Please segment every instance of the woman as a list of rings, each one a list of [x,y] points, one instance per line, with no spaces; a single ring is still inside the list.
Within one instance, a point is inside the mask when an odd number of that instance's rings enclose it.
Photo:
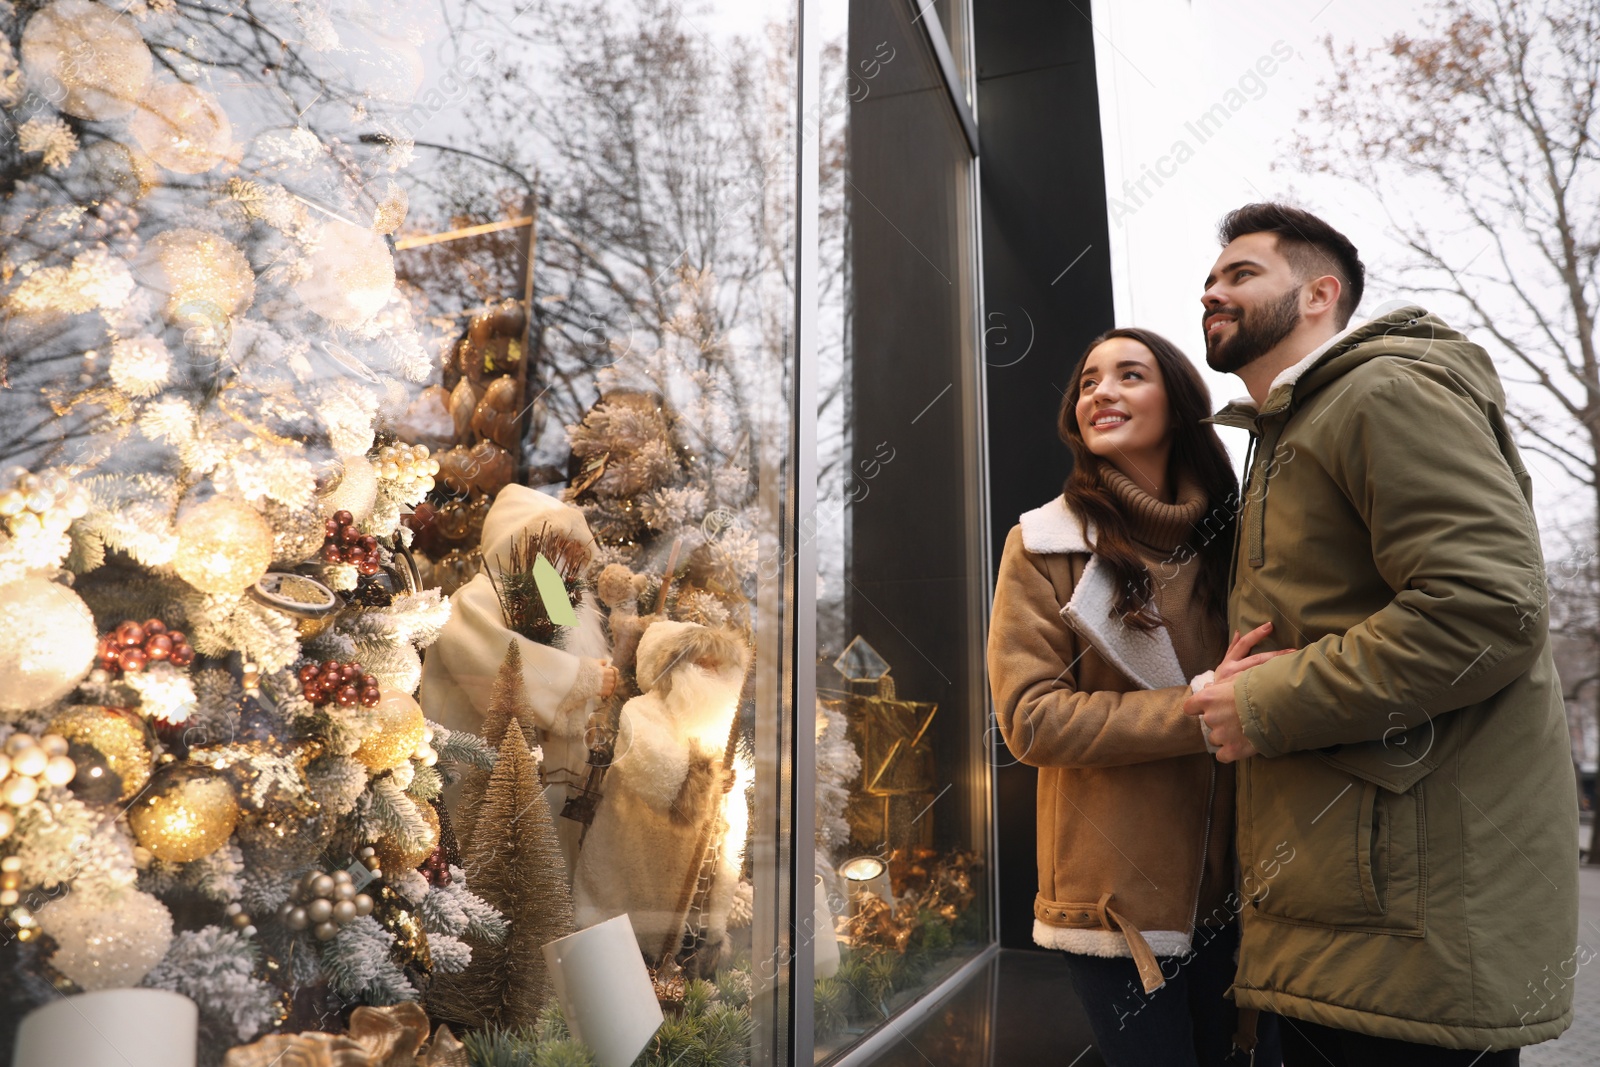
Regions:
[[[1062,950],[1104,1059],[1111,1065],[1208,1065],[1225,1063],[1236,1035],[1248,1046],[1254,1017],[1239,1020],[1225,994],[1232,980],[1237,936],[1233,859],[1233,769],[1209,756],[1201,728],[1181,711],[1191,679],[1212,668],[1224,679],[1279,653],[1248,654],[1268,627],[1226,644],[1225,612],[1238,483],[1215,431],[1200,421],[1210,413],[1209,392],[1188,359],[1173,344],[1145,329],[1115,329],[1094,340],[1079,361],[1058,416],[1058,431],[1075,459],[1061,496],[1021,517],[1007,538],[997,582],[988,652],[992,692],[1002,735],[1015,758],[1038,768],[1038,878],[1034,938],[1043,947]],[[1263,1029],[1256,1064],[1276,1064],[1276,1042]]]

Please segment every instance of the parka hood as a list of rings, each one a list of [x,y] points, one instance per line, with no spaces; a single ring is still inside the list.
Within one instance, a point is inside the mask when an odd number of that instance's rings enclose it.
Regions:
[[[1258,418],[1283,413],[1361,365],[1378,358],[1412,359],[1444,366],[1461,378],[1475,395],[1482,397],[1498,395],[1497,376],[1481,348],[1418,304],[1401,304],[1384,309],[1364,322],[1353,325],[1276,377],[1259,412],[1249,396],[1230,402],[1207,421],[1226,426],[1254,429]]]

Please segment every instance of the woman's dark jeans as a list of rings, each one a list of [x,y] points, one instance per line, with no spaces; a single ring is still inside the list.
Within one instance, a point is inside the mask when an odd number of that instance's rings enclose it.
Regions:
[[[1194,950],[1188,956],[1159,958],[1166,984],[1147,995],[1132,960],[1064,953],[1075,990],[1091,1024],[1100,1054],[1109,1067],[1224,1067],[1251,1062],[1246,1056],[1229,1059],[1237,1019],[1234,1004],[1224,997],[1234,977],[1238,926],[1202,927],[1196,933]],[[1261,1014],[1254,1067],[1278,1067],[1281,1059],[1275,1015]]]

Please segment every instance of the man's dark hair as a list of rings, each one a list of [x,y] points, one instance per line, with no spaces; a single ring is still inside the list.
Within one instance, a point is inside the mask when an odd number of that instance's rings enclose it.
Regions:
[[[1364,266],[1355,247],[1349,239],[1320,218],[1306,211],[1285,204],[1268,202],[1248,204],[1227,214],[1218,226],[1219,239],[1223,246],[1246,234],[1267,232],[1277,235],[1277,247],[1303,281],[1329,274],[1341,280],[1341,294],[1336,310],[1339,327],[1344,328],[1361,300],[1364,288]]]

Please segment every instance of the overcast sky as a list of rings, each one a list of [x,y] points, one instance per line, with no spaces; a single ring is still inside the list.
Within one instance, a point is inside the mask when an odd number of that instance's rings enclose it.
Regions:
[[[1108,187],[1117,324],[1149,327],[1175,341],[1200,363],[1218,403],[1244,393],[1237,379],[1204,369],[1199,324],[1201,283],[1216,254],[1215,223],[1227,210],[1253,200],[1285,197],[1317,212],[1353,239],[1372,273],[1362,307],[1365,314],[1404,294],[1388,287],[1385,268],[1399,257],[1370,198],[1345,184],[1303,174],[1294,168],[1288,145],[1300,112],[1314,97],[1318,82],[1333,70],[1320,41],[1330,31],[1339,44],[1376,45],[1397,31],[1413,27],[1422,4],[1407,0],[1194,0],[1093,0],[1097,65]],[[1539,456],[1524,454],[1534,475],[1536,507],[1546,531],[1574,517],[1574,485]],[[1198,127],[1199,118],[1218,102],[1239,103],[1229,90],[1237,90],[1245,101],[1220,129]],[[1242,460],[1244,434],[1229,430],[1228,447]],[[1144,190],[1123,191],[1123,182],[1143,178]],[[1166,173],[1158,187],[1145,168]],[[1180,164],[1179,140],[1193,151]],[[1419,196],[1418,214],[1426,213],[1427,201]]]

